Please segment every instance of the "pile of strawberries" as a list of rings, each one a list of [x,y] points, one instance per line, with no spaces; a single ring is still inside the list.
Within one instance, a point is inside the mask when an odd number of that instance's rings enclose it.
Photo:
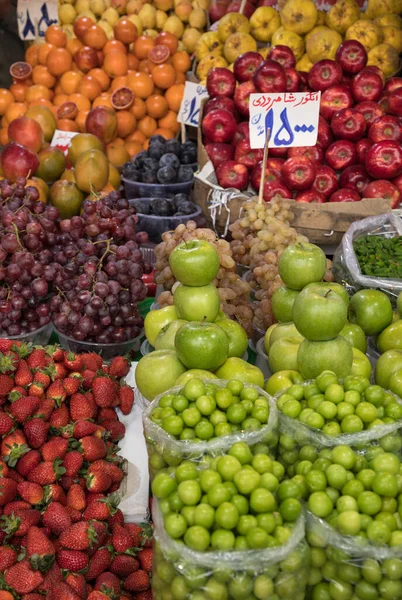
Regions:
[[[130,413],[134,400],[133,390],[123,382],[131,366],[124,357],[116,357],[109,366],[104,365],[101,357],[93,353],[79,355],[54,347],[36,347],[0,338],[0,434],[1,438],[0,483],[0,600],[143,600],[152,600],[149,575],[152,565],[152,531],[151,526],[125,523],[122,512],[118,509],[119,499],[118,490],[124,476],[123,461],[118,455],[118,442],[124,436],[125,427],[118,419],[116,407],[126,414]]]

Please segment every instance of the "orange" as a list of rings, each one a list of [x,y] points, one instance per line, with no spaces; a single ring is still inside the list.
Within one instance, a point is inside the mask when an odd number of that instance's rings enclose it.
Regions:
[[[110,79],[106,73],[105,72],[105,71],[99,68],[94,68],[89,71],[88,74],[89,75],[96,78],[101,85],[102,91],[105,91],[109,89],[110,83]]]
[[[42,65],[38,65],[34,67],[32,74],[32,79],[34,84],[39,84],[49,88],[53,88],[56,82],[56,78],[50,74],[46,66]]]
[[[191,66],[191,60],[189,54],[185,51],[177,51],[172,57],[173,66],[178,72],[182,73],[186,73],[190,70]]]
[[[135,119],[140,119],[144,117],[147,113],[145,101],[141,99],[136,97],[135,96],[134,101],[134,102],[130,109],[130,112],[137,118]]]
[[[1,592],[0,590],[0,600],[14,600],[14,597],[10,592],[2,590]]]
[[[116,24],[114,28],[114,35],[115,39],[120,41],[123,43],[128,45],[134,42],[137,36],[137,29],[135,25],[127,18],[121,18]]]
[[[83,47],[83,44],[76,38],[70,38],[67,42],[66,48],[70,53],[73,56],[79,50]]]
[[[130,53],[128,53],[128,66],[129,70],[135,71],[138,70],[139,62],[138,58],[132,54]]]
[[[60,76],[68,71],[72,69],[72,57],[70,53],[64,48],[55,48],[50,51],[47,57],[46,65],[50,73],[55,76]]]
[[[80,110],[75,120],[76,123],[80,132],[85,132],[85,124],[88,113],[89,115],[89,110]]]
[[[142,143],[133,141],[129,141],[128,143],[126,140],[125,147],[131,159],[133,157],[141,151],[143,150],[143,146]]]
[[[57,122],[57,129],[64,131],[77,132],[79,131],[79,128],[76,122],[72,120],[68,119],[58,119]]]
[[[175,54],[178,48],[178,38],[173,34],[169,32],[160,32],[155,39],[155,45],[161,44],[165,45],[169,48],[171,56]]]
[[[169,111],[166,116],[158,120],[158,127],[160,128],[169,129],[176,133],[180,130],[180,125],[177,121],[177,113],[173,111],[169,110]]]
[[[136,118],[130,111],[126,110],[120,110],[122,111],[117,111],[118,133],[119,138],[125,138],[132,133],[135,129],[137,122]]]
[[[65,94],[58,94],[54,96],[53,101],[53,105],[58,107],[65,103],[69,101],[69,95]]]
[[[111,92],[115,91],[116,90],[121,87],[126,87],[128,84],[128,77],[124,75],[125,76],[120,76],[115,78],[111,83],[109,90]]]
[[[29,108],[32,106],[44,106],[50,109],[51,111],[54,108],[57,110],[57,107],[54,107],[53,104],[48,100],[44,98],[39,98],[35,100],[34,100],[28,104]]]
[[[59,95],[64,93],[61,86],[59,84],[57,85],[55,86],[57,87],[54,87],[53,91],[55,95]]]
[[[7,120],[9,123],[14,120],[24,115],[27,109],[27,105],[24,103],[18,102],[14,102],[10,104],[9,104],[4,115]]]
[[[113,78],[126,75],[128,70],[128,60],[127,55],[116,51],[106,54],[102,68],[103,68],[106,73],[109,77]]]
[[[116,137],[113,141],[106,144],[106,149],[108,148],[112,148],[116,146],[123,146],[123,148],[125,143],[124,140],[120,137]]]
[[[46,42],[58,47],[65,47],[67,43],[67,35],[60,26],[56,25],[52,25],[46,29],[45,38]]]
[[[184,84],[186,81],[186,74],[181,72],[176,72],[176,77],[175,84]]]
[[[49,89],[44,86],[40,85],[32,85],[26,90],[25,98],[28,103],[38,99],[43,98],[49,100],[51,99],[51,94]]]
[[[107,41],[107,36],[103,29],[97,25],[92,25],[86,30],[83,36],[83,40],[84,44],[93,48],[97,50],[101,50],[105,45]]]
[[[38,60],[40,64],[45,65],[46,65],[48,55],[50,51],[56,48],[54,45],[48,43],[44,43],[39,46],[38,55]]]
[[[0,116],[3,116],[5,113],[7,108],[10,104],[14,102],[14,97],[12,93],[8,90],[5,88],[0,88]]]
[[[148,59],[144,59],[140,61],[138,67],[138,71],[146,73],[150,73],[151,72],[154,65],[150,63]]]
[[[173,66],[168,64],[163,64],[155,66],[152,72],[152,77],[154,84],[162,89],[167,89],[172,86],[175,82],[176,78],[176,72]]]
[[[38,64],[39,60],[38,56],[39,52],[39,47],[37,44],[33,44],[26,49],[25,54],[25,61],[33,67],[34,67]]]
[[[103,92],[100,84],[98,80],[92,76],[86,75],[81,80],[78,87],[77,92],[88,98],[88,100],[92,101]]]
[[[75,71],[68,71],[62,75],[60,79],[60,85],[64,93],[69,94],[75,93],[81,80],[83,76],[82,74]]]
[[[144,150],[148,150],[149,148],[150,139],[148,138],[144,141],[143,148]]]
[[[154,133],[154,135],[161,135],[166,139],[170,139],[175,138],[175,135],[173,131],[169,129],[163,128],[157,128]]]
[[[98,106],[106,106],[110,108],[113,108],[110,98],[110,94],[108,93],[103,93],[95,99],[92,104],[92,108],[96,108]]]
[[[141,144],[145,143],[146,138],[144,134],[137,129],[136,129],[133,133],[126,138],[125,142],[138,142]]]
[[[125,45],[120,41],[113,39],[112,40],[108,40],[103,49],[103,52],[105,55],[111,52],[115,52],[116,51],[125,54],[127,54],[127,49]]]
[[[169,106],[167,101],[164,96],[155,94],[148,97],[145,102],[147,110],[148,115],[156,119],[163,118],[167,114],[169,110]]]
[[[4,146],[9,142],[8,131],[8,127],[4,127],[0,129],[0,144]]]
[[[141,35],[135,40],[133,48],[134,54],[139,60],[147,59],[149,51],[155,44],[155,40],[145,35]]]
[[[69,95],[68,100],[70,102],[75,102],[80,112],[82,110],[88,110],[88,112],[91,108],[91,103],[87,97],[82,94],[78,93],[74,93]]]
[[[145,73],[137,72],[129,76],[127,83],[130,88],[138,98],[145,99],[152,95],[154,88],[154,84],[151,76]]]
[[[113,142],[107,145],[106,150],[107,157],[110,163],[117,167],[122,167],[124,163],[130,160],[130,156],[128,152],[125,147],[123,139],[121,144]]]
[[[141,132],[148,138],[150,138],[153,134],[157,127],[157,121],[153,118],[147,115],[142,119],[138,121],[138,125],[137,126],[140,132]]]
[[[95,25],[95,22],[90,17],[85,16],[81,17],[80,17],[75,21],[73,29],[74,29],[74,33],[80,41],[81,40],[85,32],[90,26]]]
[[[1,119],[1,127],[3,128],[7,128],[8,130],[9,122],[6,117],[7,116],[3,116]]]
[[[184,84],[176,84],[172,86],[166,90],[165,97],[169,106],[170,110],[178,112],[180,108],[181,103],[184,93]]]

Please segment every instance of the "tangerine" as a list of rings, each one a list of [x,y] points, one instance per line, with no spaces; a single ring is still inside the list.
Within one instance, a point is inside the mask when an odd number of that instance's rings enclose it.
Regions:
[[[29,103],[35,100],[42,98],[49,100],[51,99],[51,91],[44,86],[40,85],[31,85],[27,90],[25,96],[25,100]]]
[[[109,77],[113,78],[126,75],[128,71],[128,60],[127,55],[119,52],[109,52],[105,57],[103,65],[103,69]]]
[[[130,111],[126,110],[121,110],[117,112],[117,120],[118,124],[117,131],[118,137],[125,138],[134,132],[137,122],[136,118]]]
[[[78,38],[71,38],[67,40],[66,48],[70,53],[72,56],[84,46]]]
[[[154,133],[154,135],[160,135],[166,139],[171,139],[175,138],[175,135],[173,131],[169,129],[165,128],[157,128]]]
[[[134,102],[130,110],[135,117],[137,118],[135,119],[140,119],[144,117],[147,113],[146,106],[145,102],[141,98],[135,97]]]
[[[67,102],[68,102],[69,97],[67,94],[61,93],[63,94],[58,94],[54,96],[53,101],[53,105],[57,107],[58,107]]]
[[[24,103],[16,102],[12,102],[14,103],[9,104],[4,114],[4,115],[9,124],[10,123],[14,120],[22,116],[26,113],[27,109],[27,105]]]
[[[68,100],[68,101],[73,102],[75,102],[79,110],[88,110],[88,112],[91,108],[91,103],[89,99],[87,97],[80,93],[74,93],[69,95]]]
[[[145,73],[137,72],[131,75],[128,81],[128,85],[132,90],[134,92],[135,96],[141,99],[145,99],[152,95],[154,88],[154,84],[151,76]]]
[[[152,136],[158,125],[156,120],[148,115],[147,115],[140,120],[139,119],[137,126],[140,132],[144,134],[146,138],[150,138]]]
[[[115,110],[127,110],[133,103],[134,99],[134,95],[130,88],[126,87],[121,87],[114,91],[111,97],[111,104]]]
[[[153,65],[152,66],[148,59],[144,59],[140,61],[138,67],[138,71],[141,72],[149,74],[151,72]]]
[[[173,66],[168,64],[162,64],[156,66],[152,71],[152,78],[155,85],[162,89],[167,89],[173,85],[174,85],[176,78],[176,72]]]
[[[39,47],[37,44],[33,44],[26,49],[25,54],[25,60],[33,67],[35,67],[39,62],[38,53],[39,55]]]
[[[158,128],[170,129],[171,130],[176,134],[180,129],[180,125],[177,121],[177,113],[173,111],[169,110],[169,111],[166,116],[158,120]]]
[[[38,65],[33,68],[32,77],[33,83],[36,84],[42,85],[49,88],[53,88],[56,82],[56,78],[50,74],[46,66],[42,65]]]
[[[47,56],[46,65],[51,75],[60,76],[68,71],[72,69],[72,57],[70,53],[64,48],[60,48],[58,47],[51,50]]]
[[[105,32],[102,28],[97,25],[92,25],[86,29],[83,35],[83,40],[84,44],[97,50],[101,50],[105,45],[107,41],[107,37]]]
[[[46,29],[45,36],[45,41],[55,46],[64,48],[67,43],[67,36],[64,30],[60,26],[56,25],[52,25]]]
[[[88,113],[89,115],[89,110],[80,110],[75,120],[79,131],[83,133],[86,131],[85,124]]]
[[[25,99],[25,95],[27,88],[28,90],[28,85],[25,83],[21,83],[13,82],[10,87],[10,90],[16,102],[23,102]]]
[[[6,127],[2,127],[0,130],[0,143],[3,147],[4,146],[9,143],[8,130],[8,128]]]
[[[96,78],[100,84],[103,92],[109,89],[110,83],[110,79],[106,73],[105,72],[105,71],[99,68],[94,68],[89,71],[88,74],[89,75]]]
[[[186,74],[181,72],[176,72],[176,77],[175,84],[183,84],[185,83],[187,79],[186,78]]]
[[[173,65],[177,72],[183,73],[187,73],[191,68],[191,60],[189,55],[186,51],[182,50],[175,53],[172,58]]]
[[[115,39],[120,41],[124,44],[128,45],[134,42],[137,36],[137,29],[135,25],[128,19],[123,17],[117,23],[114,28],[114,35]]]
[[[125,146],[126,149],[130,157],[131,158],[132,158],[141,151],[143,150],[143,146],[142,143],[134,141],[126,141]]]
[[[148,60],[156,65],[161,64],[167,61],[170,56],[170,49],[165,45],[159,44],[151,48],[148,54]]]
[[[165,97],[170,109],[171,110],[177,112],[179,111],[182,100],[184,93],[184,89],[185,87],[183,83],[179,83],[181,84],[176,84],[172,86],[167,90],[166,89]]]
[[[163,118],[167,114],[169,110],[169,106],[167,101],[163,95],[153,94],[147,98],[145,102],[147,110],[148,115],[156,119]]]
[[[113,108],[110,98],[110,94],[105,92],[96,98],[92,104],[92,108],[96,108],[98,106],[106,106],[110,108]]]
[[[152,38],[145,35],[141,35],[135,40],[133,48],[134,55],[140,60],[147,59],[149,51],[155,44],[155,40]]]
[[[57,129],[64,131],[76,132],[80,132],[77,124],[74,120],[66,119],[57,119]]]
[[[102,89],[100,84],[98,80],[92,76],[86,75],[81,80],[79,84],[77,92],[85,96],[88,100],[92,102],[98,96],[102,93]]]
[[[113,40],[108,40],[103,49],[103,52],[105,55],[111,52],[115,52],[115,51],[123,53],[123,54],[127,54],[127,49],[125,45],[120,41],[116,39],[111,39]]]
[[[8,90],[5,88],[0,88],[0,116],[2,116],[5,114],[6,110],[10,104],[14,102],[14,97],[12,93]]]
[[[169,48],[171,56],[177,52],[178,46],[178,38],[173,34],[169,32],[164,31],[159,33],[155,39],[155,44],[160,44],[165,45]]]
[[[146,137],[142,132],[137,129],[135,131],[126,138],[125,142],[137,142],[141,144],[141,145],[145,142],[146,138]]]
[[[116,90],[120,87],[124,87],[127,86],[128,78],[127,76],[119,76],[114,79],[111,83],[110,87],[108,91],[112,92]]]
[[[138,58],[135,56],[133,55],[135,54],[128,53],[128,66],[129,70],[133,71],[137,71],[138,70],[139,62]]]
[[[66,94],[71,94],[76,92],[79,84],[83,76],[81,73],[74,71],[68,71],[62,75],[60,79],[60,84],[62,91]]]
[[[40,45],[39,47],[38,54],[38,58],[39,64],[46,65],[47,61],[47,58],[51,50],[57,48],[53,45],[49,43],[45,42],[45,43]]]

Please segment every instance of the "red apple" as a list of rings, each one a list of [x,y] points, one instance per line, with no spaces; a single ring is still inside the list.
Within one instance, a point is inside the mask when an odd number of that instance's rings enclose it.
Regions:
[[[282,166],[281,175],[284,184],[291,190],[304,190],[310,188],[314,182],[316,174],[316,167],[312,160],[311,160],[305,156],[297,156],[292,158],[288,158]]]
[[[331,202],[353,202],[360,201],[361,199],[360,195],[354,190],[348,188],[344,188],[337,191],[332,194],[329,200]]]
[[[234,102],[232,99],[225,96],[218,96],[207,101],[203,108],[203,118],[210,112],[214,110],[223,109],[227,110],[236,116],[236,107]]]
[[[268,202],[269,201],[276,197],[288,198],[289,199],[293,198],[293,194],[284,184],[279,181],[272,180],[270,181],[266,181],[264,185],[263,196],[264,200]]]
[[[353,78],[352,76],[348,75],[343,75],[341,83],[343,85],[350,88],[352,84]]]
[[[235,91],[234,96],[234,100],[235,106],[241,115],[247,117],[249,116],[249,98],[250,94],[256,93],[258,91],[255,86],[252,80],[250,80],[245,82],[238,85]]]
[[[324,195],[315,188],[312,188],[298,193],[295,198],[296,202],[315,203],[325,203],[326,199]]]
[[[361,113],[356,111],[353,109],[343,109],[334,115],[331,120],[331,127],[335,137],[344,140],[357,141],[363,137],[366,129],[366,122],[364,117]]]
[[[308,75],[308,82],[311,89],[315,91],[323,91],[331,87],[341,83],[343,74],[342,69],[335,61],[326,59],[315,62]]]
[[[292,50],[288,46],[282,45],[278,45],[271,47],[268,53],[267,58],[274,61],[279,63],[284,69],[289,68],[294,68],[296,64],[296,59],[294,54]]]
[[[338,85],[329,88],[324,91],[321,96],[320,107],[320,113],[325,119],[330,120],[335,113],[343,109],[352,107],[354,103],[351,91],[345,86]]]
[[[346,40],[338,48],[336,54],[335,59],[343,70],[344,71],[349,74],[357,74],[366,66],[368,58],[367,53],[363,45],[356,40]]]
[[[284,68],[286,76],[287,83],[286,88],[286,92],[297,92],[301,91],[302,81],[299,72],[295,68],[291,67]]]
[[[305,91],[309,90],[308,79],[308,72],[298,71],[298,73],[301,79],[301,90],[299,91]]]
[[[270,157],[267,158],[267,160],[266,164],[267,168],[271,168],[279,172],[280,173],[285,160],[284,158],[270,156]]]
[[[357,159],[358,163],[365,166],[365,162],[367,151],[371,146],[372,145],[371,141],[366,138],[364,138],[355,143],[355,148],[356,146]]]
[[[324,151],[322,147],[318,143],[314,146],[306,147],[299,147],[289,148],[288,153],[288,158],[291,158],[299,156],[304,156],[311,160],[316,166],[323,164],[324,158]]]
[[[241,0],[234,0],[228,5],[227,9],[227,13],[239,13],[241,4]],[[245,16],[249,19],[252,15],[256,7],[248,1],[247,1],[244,7],[243,12],[244,16]]]
[[[262,173],[262,161],[261,161],[255,165],[252,171],[250,178],[250,182],[254,190],[258,192],[260,185]],[[265,173],[265,182],[270,181],[279,181],[281,176],[281,171],[272,167],[266,166]]]
[[[208,11],[211,23],[218,21],[226,14],[229,3],[227,0],[212,0],[211,4]]]
[[[211,98],[221,96],[229,97],[230,99],[233,95],[236,87],[236,79],[233,73],[228,69],[220,67],[215,67],[208,73],[206,86],[208,93]]]
[[[288,154],[288,149],[284,147],[282,148],[270,148],[269,151],[271,157],[278,158],[282,158],[286,159]]]
[[[5,178],[11,182],[15,182],[18,177],[27,177],[34,174],[39,166],[39,160],[37,154],[28,148],[20,144],[13,142],[9,142],[3,149],[0,155],[0,164]]]
[[[365,189],[363,194],[363,198],[383,198],[390,202],[391,208],[396,209],[400,204],[402,199],[401,192],[395,184],[387,180],[377,180],[370,183]]]
[[[230,142],[235,135],[237,123],[233,115],[228,111],[224,109],[210,111],[202,120],[202,131],[205,136],[213,142]]]
[[[367,67],[353,78],[352,89],[353,96],[356,102],[369,101],[376,101],[380,99],[383,89],[383,81],[380,75]]]
[[[385,76],[383,72],[378,66],[372,65],[367,65],[364,70],[365,71],[375,73],[380,76],[381,79],[383,83],[384,86],[386,81]]]
[[[209,158],[212,162],[215,169],[224,161],[232,160],[234,152],[234,148],[233,145],[219,142],[212,142],[205,145],[206,150]]]
[[[249,123],[248,121],[244,121],[237,124],[236,131],[233,141],[233,144],[236,145],[242,140],[244,139],[249,140],[250,137],[249,132]]]
[[[364,116],[367,126],[370,126],[375,120],[384,115],[384,113],[378,103],[371,101],[366,101],[358,103],[353,109],[359,112]]]
[[[277,62],[267,59],[258,66],[253,76],[253,81],[258,91],[265,93],[277,92],[278,93],[285,92],[286,88],[286,75],[282,66]]]
[[[233,188],[243,190],[247,188],[249,179],[248,170],[246,166],[235,162],[234,160],[229,160],[221,163],[216,170],[216,174],[219,185],[224,188]]]
[[[393,140],[401,142],[402,140],[402,128],[398,118],[390,115],[386,115],[377,119],[370,127],[368,133],[368,138],[374,143],[378,142],[382,140]]]
[[[402,77],[392,77],[386,81],[384,89],[385,92],[390,92],[394,91],[394,90],[402,87]]]
[[[19,118],[12,120],[8,127],[8,137],[10,141],[18,143],[28,148],[34,152],[38,152],[41,148],[44,142],[44,133],[39,123],[32,118],[26,117],[19,117]]]
[[[367,186],[371,180],[363,166],[359,164],[355,164],[343,170],[339,178],[339,188],[348,188],[354,190],[359,193],[362,193]]]
[[[378,105],[384,114],[390,114],[389,95],[389,93],[384,93],[383,95],[378,102]]]
[[[248,81],[253,78],[254,73],[258,66],[262,63],[264,59],[258,52],[254,52],[250,51],[242,54],[235,60],[233,67],[235,77],[237,81],[242,82]]]
[[[351,141],[345,140],[338,140],[329,146],[325,154],[326,163],[336,171],[340,171],[356,163],[357,161],[357,157],[355,145]]]
[[[335,171],[330,167],[326,165],[322,165],[317,167],[316,172],[316,177],[312,187],[318,191],[318,192],[324,195],[324,197],[328,199],[338,188],[338,178]]]
[[[248,169],[253,169],[257,163],[263,159],[264,149],[251,149],[250,145],[249,140],[244,139],[239,142],[236,146],[235,150],[234,159],[237,163],[246,165]]]
[[[402,87],[400,87],[389,92],[387,96],[388,102],[388,109],[390,113],[399,117],[402,116]]]
[[[324,150],[331,144],[333,140],[333,136],[332,131],[327,121],[320,115],[319,117],[317,141]]]
[[[392,183],[397,187],[401,194],[402,197],[402,173],[401,175],[393,179],[392,178]]]
[[[402,147],[399,142],[383,140],[372,145],[368,150],[366,156],[366,168],[369,175],[375,179],[392,179],[402,174]]]

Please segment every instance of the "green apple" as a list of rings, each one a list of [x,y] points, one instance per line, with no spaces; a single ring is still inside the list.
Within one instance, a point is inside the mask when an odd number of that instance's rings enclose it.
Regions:
[[[212,379],[218,379],[218,377],[213,373],[209,371],[202,369],[190,369],[179,376],[175,383],[175,386],[181,385],[185,385],[190,379],[196,378],[205,380]]]
[[[370,380],[372,368],[370,361],[366,355],[355,347],[352,347],[353,357],[352,367],[350,375],[357,376],[365,377]]]
[[[215,286],[211,284],[198,287],[189,286],[182,284],[174,290],[174,306],[176,307],[177,317],[189,321],[201,321],[214,322],[220,309],[220,300],[218,292]]]
[[[196,368],[214,371],[227,360],[229,349],[229,340],[228,336],[224,330],[216,324],[204,322],[191,322],[182,326],[176,334],[175,342],[176,351],[179,359],[187,368],[192,369]]]
[[[346,324],[340,332],[339,335],[343,337],[349,341],[353,347],[358,349],[365,354],[367,349],[367,340],[363,330],[360,326],[347,322]]]
[[[273,343],[282,338],[288,338],[290,337],[299,339],[300,343],[304,338],[299,332],[293,322],[287,323],[279,323],[272,332],[269,339],[269,350]]]
[[[153,346],[155,345],[156,338],[161,329],[167,325],[174,320],[178,319],[178,315],[175,306],[168,306],[163,308],[155,310],[151,310],[146,316],[144,322],[145,335],[149,343]]]
[[[211,282],[216,276],[220,267],[220,258],[215,246],[204,240],[195,239],[178,244],[169,255],[169,266],[175,278],[182,283],[189,286],[204,286]]]
[[[377,339],[377,347],[381,354],[389,350],[395,349],[402,350],[402,320],[398,320],[393,322],[380,333]]]
[[[397,297],[396,307],[399,314],[402,319],[402,290]]]
[[[398,313],[400,312],[394,311],[393,314],[393,322],[400,320],[402,318],[400,314]]]
[[[343,378],[350,374],[353,361],[353,353],[351,344],[345,338],[338,336],[337,338],[327,341],[313,341],[305,340],[301,343],[298,354],[298,370],[305,379],[314,379],[325,370],[332,370],[339,378]]]
[[[351,297],[349,308],[349,321],[356,323],[361,327],[366,335],[375,335],[379,333],[389,325],[393,320],[393,314],[391,302],[386,294],[378,290],[365,289],[357,292]]]
[[[311,341],[325,341],[333,339],[338,335],[346,323],[347,319],[347,308],[345,302],[338,294],[327,287],[324,286],[315,290],[307,287],[301,291],[293,306],[293,317],[294,323],[300,333],[307,339]]]
[[[186,371],[185,366],[179,360],[175,351],[171,350],[158,350],[148,354],[140,359],[136,367],[135,376],[136,384],[140,393],[149,401],[153,400],[156,396],[166,391],[175,385],[177,378]]]
[[[262,388],[264,385],[264,376],[261,370],[240,358],[234,357],[230,357],[226,361],[215,373],[218,378],[228,380],[234,379],[242,381],[244,383],[248,383],[256,385]]]
[[[215,320],[215,322],[221,320],[225,319],[229,319],[228,315],[223,311],[221,310],[219,310],[218,314]]]
[[[298,371],[292,370],[283,370],[275,373],[269,378],[265,385],[265,391],[272,396],[276,395],[276,394],[285,389],[286,389],[295,384],[299,384],[303,383],[304,379]]]
[[[321,281],[326,273],[327,267],[326,257],[323,251],[316,245],[304,242],[300,242],[288,246],[281,255],[278,264],[279,274],[285,285],[294,290],[301,290],[310,283]]]
[[[402,398],[402,369],[398,369],[400,370],[394,372],[391,376],[389,380],[389,390],[397,395],[401,398]]]
[[[311,283],[306,286],[306,288],[316,291],[319,289],[325,288],[330,289],[339,295],[344,301],[347,307],[349,306],[349,302],[350,300],[349,295],[345,287],[338,283],[334,282],[318,282],[314,283]]]
[[[294,337],[284,337],[277,340],[273,343],[271,345],[268,356],[268,362],[271,373],[274,373],[278,371],[289,370],[297,370],[297,360],[298,352],[301,342],[300,338]]]
[[[275,329],[279,324],[278,323],[274,323],[269,327],[264,336],[264,346],[265,352],[268,356],[270,345],[270,339],[272,334]]]
[[[246,333],[242,326],[237,322],[231,319],[223,319],[219,320],[215,320],[215,324],[221,327],[226,333],[229,339],[229,348],[228,357],[242,357],[247,350],[248,346],[248,338]]]
[[[292,311],[294,302],[300,292],[289,288],[285,286],[280,286],[274,293],[272,297],[272,312],[275,318],[279,322],[284,322],[284,323],[292,321]]]
[[[375,379],[376,383],[384,388],[389,389],[389,384],[390,378],[393,373],[402,369],[402,351],[398,350],[388,350],[379,357],[376,364],[375,369]]]
[[[175,350],[175,337],[177,332],[181,326],[188,323],[188,321],[181,319],[176,319],[161,329],[156,338],[155,343],[155,350],[168,349]]]

